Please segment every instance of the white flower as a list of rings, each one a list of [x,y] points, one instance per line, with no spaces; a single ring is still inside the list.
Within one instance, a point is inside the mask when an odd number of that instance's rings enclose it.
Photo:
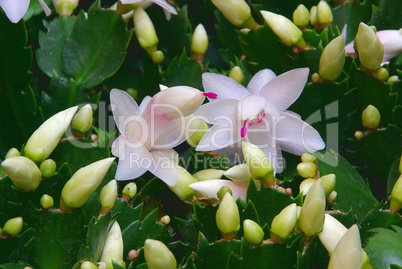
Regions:
[[[169,4],[168,4],[166,0],[121,0],[119,1],[123,4],[141,4],[144,8],[149,5],[153,3],[158,5],[164,9],[165,17],[166,15],[167,20],[170,20],[171,16],[171,14],[177,15],[178,14],[175,8]]]
[[[137,104],[127,92],[115,89],[111,90],[110,97],[114,119],[121,134],[113,143],[112,148],[112,154],[119,157],[119,161],[116,174],[116,180],[128,180],[136,178],[143,174],[148,170],[167,184],[173,187],[176,183],[178,178],[178,169],[176,161],[178,155],[173,148],[181,143],[192,134],[187,132],[187,127],[191,126],[194,131],[198,128],[200,121],[196,120],[191,115],[203,102],[206,94],[204,94],[198,90],[187,86],[178,86],[163,90],[152,97],[146,96],[139,107]]]
[[[16,23],[20,21],[27,11],[30,3],[30,0],[0,0],[0,6],[5,12],[8,18],[12,23]],[[51,11],[44,1],[45,0],[38,0],[44,11],[47,16],[51,15]]]
[[[265,69],[260,71],[253,77],[248,85],[247,89],[234,80],[223,75],[208,73],[203,74],[203,85],[206,92],[217,94],[216,100],[202,106],[195,114],[207,122],[213,124],[212,128],[204,135],[196,149],[202,151],[211,151],[222,150],[218,153],[225,154],[232,163],[241,156],[241,141],[247,141],[261,148],[269,159],[276,172],[281,172],[283,168],[278,162],[282,157],[281,149],[294,154],[300,155],[306,152],[313,152],[324,148],[325,144],[317,131],[301,119],[299,115],[286,109],[300,96],[308,77],[309,68],[293,69],[277,77],[271,70]]]

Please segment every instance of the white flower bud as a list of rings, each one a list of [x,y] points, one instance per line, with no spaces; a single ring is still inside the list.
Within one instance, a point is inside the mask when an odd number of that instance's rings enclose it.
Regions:
[[[119,225],[116,220],[111,228],[108,233],[105,244],[100,260],[100,262],[104,262],[106,265],[106,269],[113,269],[112,261],[113,261],[118,264],[125,268],[125,263],[123,260],[123,240],[121,230]]]
[[[193,173],[193,177],[200,181],[215,179],[220,179],[226,173],[225,170],[213,169],[206,169],[198,171],[194,175]]]
[[[142,48],[146,50],[150,56],[157,50],[158,40],[154,26],[149,16],[141,7],[137,7],[134,11],[134,15],[133,19],[134,21],[135,33],[138,41]]]
[[[225,240],[231,240],[235,238],[240,228],[240,216],[238,208],[236,202],[232,196],[227,192],[221,201],[218,209],[216,213],[216,223],[223,236]]]
[[[151,239],[146,239],[144,249],[144,254],[147,265],[149,269],[177,269],[177,263],[175,258],[172,252],[160,241]]]
[[[117,198],[118,193],[117,186],[117,182],[114,178],[114,180],[112,180],[106,185],[102,188],[99,197],[100,202],[102,207],[101,212],[103,214],[107,214],[109,211],[113,206]]]
[[[203,25],[202,24],[198,24],[194,31],[192,38],[191,46],[191,50],[193,53],[197,61],[202,61],[202,59],[207,50],[208,46],[208,38],[207,33]]]
[[[1,163],[1,167],[4,172],[9,176],[15,186],[29,192],[30,191],[35,191],[39,185],[41,180],[41,173],[39,169],[34,162],[27,158],[22,156],[17,157],[9,158],[5,160]]]
[[[93,117],[93,113],[91,105],[87,104],[78,111],[75,115],[72,121],[72,128],[82,134],[86,133],[91,127],[92,125]]]
[[[296,203],[293,203],[284,208],[273,220],[271,224],[271,240],[274,242],[280,242],[288,238],[290,234],[293,230],[296,224],[297,218],[297,207]]]
[[[253,29],[258,26],[252,17],[250,9],[247,3],[243,0],[211,0],[212,2],[233,25],[240,27],[244,27],[248,28]]]

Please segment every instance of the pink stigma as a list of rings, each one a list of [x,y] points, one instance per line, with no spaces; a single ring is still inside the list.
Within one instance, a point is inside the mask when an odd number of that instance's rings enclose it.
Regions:
[[[244,124],[242,128],[241,127],[241,131],[240,133],[242,138],[244,138],[246,136],[247,132],[247,125],[248,121],[246,121],[248,120],[244,121]]]
[[[206,93],[203,93],[203,95],[211,99],[217,99],[217,94],[210,92]]]

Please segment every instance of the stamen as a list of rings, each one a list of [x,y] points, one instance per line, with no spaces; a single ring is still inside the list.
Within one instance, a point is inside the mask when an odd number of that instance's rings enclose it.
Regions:
[[[206,93],[203,93],[203,95],[211,99],[217,99],[217,97],[218,95],[214,93],[210,92]]]
[[[241,131],[240,133],[242,138],[246,136],[247,132],[247,126],[248,120],[245,120],[244,123],[243,128],[242,126]]]

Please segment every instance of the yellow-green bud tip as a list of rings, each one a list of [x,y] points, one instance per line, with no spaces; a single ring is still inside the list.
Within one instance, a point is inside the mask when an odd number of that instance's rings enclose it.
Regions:
[[[316,161],[316,157],[308,153],[303,153],[301,157],[301,161],[304,162],[310,162],[314,163]]]
[[[297,218],[297,204],[293,203],[284,208],[273,220],[271,224],[271,240],[275,242],[279,242],[288,238],[290,234],[293,230],[296,224]]]
[[[178,198],[187,203],[191,203],[194,195],[195,195],[195,191],[188,187],[188,186],[198,181],[187,171],[187,170],[180,166],[178,167],[179,171],[179,176],[177,182],[174,186],[168,186],[177,196]]]
[[[402,174],[398,179],[393,188],[391,193],[390,208],[391,211],[398,212],[402,207]]]
[[[230,240],[234,239],[236,235],[240,228],[240,217],[238,208],[236,202],[232,196],[228,193],[226,193],[221,201],[218,209],[216,213],[216,221],[218,229],[221,231],[222,235],[226,240]]]
[[[344,66],[345,60],[345,44],[344,37],[345,36],[341,35],[331,41],[325,48],[320,58],[319,69],[319,73],[321,77],[326,80],[332,81],[336,80],[342,71]]]
[[[387,83],[393,83],[399,81],[399,77],[396,75],[392,75],[394,76],[389,77],[387,81]]]
[[[264,233],[262,229],[255,221],[249,219],[245,219],[243,223],[244,236],[247,241],[251,244],[257,245],[261,243],[264,237]]]
[[[21,217],[14,217],[16,218],[9,219],[5,224],[3,228],[3,233],[6,233],[10,235],[11,236],[15,236],[19,234],[22,230],[23,226],[23,218]]]
[[[167,248],[165,244],[160,241],[151,239],[147,239],[145,242],[144,251],[144,255],[147,265],[149,269],[177,269],[177,263],[175,258],[172,252]]]
[[[5,160],[1,163],[1,167],[4,172],[9,176],[15,186],[26,191],[34,191],[39,186],[41,179],[41,173],[39,169],[34,162],[27,158],[22,156],[17,157],[9,158]]]
[[[333,21],[333,17],[331,9],[329,5],[324,1],[320,1],[317,6],[317,15],[318,23],[325,26]]]
[[[240,27],[247,27],[253,29],[255,28],[255,22],[251,15],[251,10],[247,3],[243,0],[211,0],[214,5],[220,10],[227,20],[231,22],[234,25]],[[252,24],[251,27],[248,27],[248,24]],[[250,23],[249,21],[253,21],[254,23]]]
[[[380,113],[377,108],[372,105],[368,105],[363,111],[362,114],[362,123],[364,127],[372,129],[376,129],[380,123],[381,117]]]
[[[321,79],[321,75],[320,77],[319,73],[315,72],[317,73],[313,73],[311,77],[311,79],[314,83],[318,83]]]
[[[40,170],[42,174],[43,177],[48,178],[54,176],[56,172],[56,165],[55,161],[51,159],[46,159],[48,160],[43,161],[40,166]]]
[[[99,196],[99,200],[102,206],[101,213],[106,215],[113,206],[116,200],[118,193],[117,181],[115,180],[116,179],[112,180],[106,185],[102,188]]]
[[[196,131],[187,139],[187,143],[191,146],[196,147],[204,135],[209,129],[209,128],[208,124],[204,121],[201,121]]]
[[[50,196],[46,194],[44,194],[40,199],[40,203],[43,208],[45,209],[49,209],[49,208],[53,207],[54,203],[54,201],[53,197]]]
[[[74,11],[77,7],[79,2],[78,0],[53,0],[53,4],[57,12],[60,16],[70,16]]]
[[[82,134],[86,133],[91,127],[92,126],[93,118],[93,111],[91,105],[87,104],[78,111],[75,115],[72,121],[72,128]]]
[[[124,267],[125,267],[125,263],[123,260],[123,242],[121,230],[119,225],[117,221],[112,225],[112,226],[109,231],[106,240],[101,257],[100,256],[100,261],[105,263],[107,269],[113,269],[112,261]]]
[[[163,216],[160,220],[161,223],[166,226],[167,225],[169,224],[171,219],[170,218],[168,215],[164,215],[166,216]]]
[[[314,26],[318,23],[317,10],[317,6],[312,6],[310,10],[310,24]]]
[[[317,168],[315,163],[309,162],[302,162],[297,165],[297,170],[300,175],[305,178],[314,178],[316,174],[316,170]]]
[[[320,177],[321,180],[324,187],[326,197],[327,197],[331,194],[335,187],[336,182],[336,178],[335,174],[330,174]]]
[[[244,158],[250,170],[250,172],[254,179],[261,180],[266,186],[270,186],[275,185],[274,170],[269,160],[263,151],[255,145],[245,141],[242,141],[242,149]]]
[[[89,261],[85,261],[81,264],[80,269],[99,269],[95,264]]]
[[[293,13],[293,21],[295,24],[296,25],[300,27],[306,27],[309,23],[309,12],[307,8],[302,4],[300,4]]]
[[[242,83],[244,81],[244,77],[242,69],[238,66],[236,66],[232,68],[229,73],[229,77],[240,83]]]
[[[20,156],[20,151],[19,153],[18,149],[14,148],[11,148],[7,153],[5,157],[5,159],[12,158],[12,157],[16,157]]]
[[[228,193],[231,195],[233,195],[232,191],[229,187],[225,186],[224,186],[220,188],[217,194],[218,198],[221,200],[222,200],[225,194]]]
[[[354,47],[359,56],[359,59],[363,67],[371,71],[375,71],[380,68],[381,63],[383,59],[384,52],[384,48],[378,37],[374,31],[370,27],[363,23],[360,23],[354,42]]]

